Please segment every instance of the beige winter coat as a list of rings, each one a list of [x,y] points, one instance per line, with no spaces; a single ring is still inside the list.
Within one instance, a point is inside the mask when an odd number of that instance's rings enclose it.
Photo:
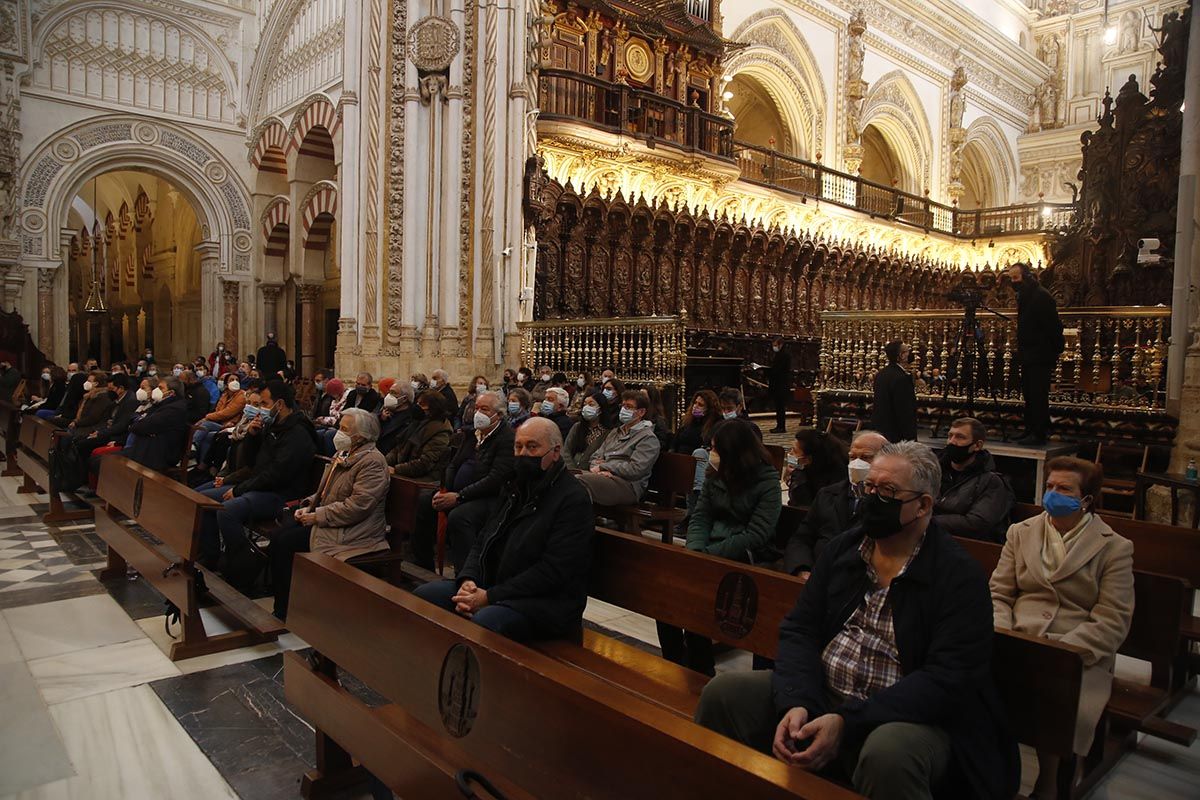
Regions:
[[[1087,525],[1067,543],[1065,555],[1056,570],[1047,575],[1042,554],[1048,515],[1044,514],[1010,526],[1000,559],[990,581],[995,626],[1031,635],[1043,636],[1085,649],[1083,683],[1075,737],[1075,753],[1087,754],[1098,721],[1110,697],[1115,654],[1129,632],[1134,607],[1133,544],[1116,533],[1095,514]]]
[[[386,537],[385,500],[390,484],[390,476],[384,455],[371,443],[352,451],[343,464],[336,461],[326,468],[317,493],[316,522],[311,529],[310,550],[343,560],[388,548]],[[311,504],[313,497],[305,499],[305,505]]]

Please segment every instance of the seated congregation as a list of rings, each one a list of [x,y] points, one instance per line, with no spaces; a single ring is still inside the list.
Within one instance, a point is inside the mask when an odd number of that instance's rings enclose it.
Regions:
[[[216,504],[202,518],[197,561],[246,595],[268,586],[278,620],[287,622],[297,554],[312,552],[345,562],[390,550],[389,518],[395,481],[412,487],[404,513],[413,521],[403,557],[423,577],[415,596],[519,643],[580,642],[587,599],[602,569],[600,530],[636,519],[629,511],[648,505],[671,458],[685,458],[685,509],[663,518],[663,540],[712,560],[784,573],[800,590],[767,656],[755,651],[754,670],[717,673],[711,632],[658,621],[662,656],[702,677],[692,714],[700,725],[800,770],[810,771],[873,798],[1014,797],[1020,777],[1017,741],[993,677],[994,640],[1005,631],[1079,647],[1084,667],[1071,752],[1080,758],[1092,751],[1112,691],[1114,658],[1130,631],[1134,605],[1133,545],[1102,520],[1097,508],[1102,476],[1098,465],[1075,457],[1053,458],[1046,466],[1042,513],[1020,520],[1010,483],[987,450],[987,428],[974,418],[954,419],[939,457],[924,444],[858,429],[847,445],[832,433],[801,427],[779,465],[735,389],[696,391],[673,434],[656,389],[628,388],[609,370],[598,379],[524,368],[507,371],[499,384],[475,375],[460,402],[444,370],[377,382],[365,372],[351,382],[317,373],[309,398],[281,373],[266,381],[234,366],[213,380],[199,364],[160,378],[147,367],[100,369],[50,369],[35,413],[63,430],[55,468],[65,489],[94,488],[103,459],[118,453],[151,470],[175,474]],[[1077,773],[1073,756],[1065,783],[1060,753],[1038,750],[1037,798],[1068,793]],[[1002,548],[990,579],[964,540]]]

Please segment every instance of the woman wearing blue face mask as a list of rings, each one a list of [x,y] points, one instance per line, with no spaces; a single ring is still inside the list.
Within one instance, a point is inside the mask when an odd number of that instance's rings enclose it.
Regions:
[[[530,393],[521,387],[510,390],[507,399],[508,422],[514,431],[527,419],[531,416],[530,410],[532,402]]]
[[[1119,535],[1095,513],[1095,500],[1099,496],[1103,478],[1100,466],[1074,457],[1059,457],[1047,463],[1043,514],[1011,526],[998,565],[990,580],[995,626],[1063,642],[1085,649],[1084,675],[1075,735],[1075,752],[1083,756],[1089,751],[1098,720],[1109,699],[1116,651],[1128,635],[1133,611],[1134,583],[1132,566],[1133,544]],[[1040,798],[1054,798],[1058,758],[1039,752],[1039,775],[1033,791]]]
[[[616,378],[608,378],[603,380],[600,390],[595,396],[600,406],[602,424],[607,428],[614,428],[621,424],[618,418],[621,406],[621,398],[625,390],[624,384]]]

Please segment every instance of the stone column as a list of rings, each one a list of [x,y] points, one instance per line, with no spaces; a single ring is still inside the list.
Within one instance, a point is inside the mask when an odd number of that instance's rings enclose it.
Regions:
[[[319,303],[323,287],[317,284],[305,284],[298,287],[301,304],[301,338],[302,352],[297,360],[297,366],[302,376],[310,377],[317,368],[316,360],[318,344],[318,325]]]
[[[53,268],[37,269],[38,283],[37,308],[38,324],[38,348],[49,358],[53,358],[54,344],[53,286],[56,272]]]
[[[240,283],[234,280],[222,279],[222,285],[224,305],[224,323],[223,340],[228,352],[240,353],[238,340]]]
[[[20,313],[19,303],[25,280],[24,270],[17,266],[13,266],[7,270],[4,280],[4,310]]]
[[[277,305],[282,288],[281,284],[261,284],[260,288],[263,296],[264,308],[264,342],[266,333],[274,333],[279,334],[277,312]]]
[[[146,331],[147,316],[144,308],[139,310],[137,317],[137,321],[136,325],[137,329],[137,353],[140,358],[144,352],[147,344]]]

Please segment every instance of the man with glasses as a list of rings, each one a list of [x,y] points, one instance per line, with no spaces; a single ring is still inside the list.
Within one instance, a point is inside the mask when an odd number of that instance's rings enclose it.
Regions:
[[[700,724],[772,755],[791,766],[850,780],[857,791],[875,800],[946,797],[1009,798],[1017,791],[1020,769],[1016,744],[1004,728],[1002,710],[990,676],[992,625],[987,579],[974,561],[930,521],[940,482],[940,465],[927,446],[906,441],[885,446],[873,460],[865,483],[861,522],[826,546],[796,604],[780,628],[780,643],[774,671],[732,672],[717,676],[705,689],[695,716]]]

